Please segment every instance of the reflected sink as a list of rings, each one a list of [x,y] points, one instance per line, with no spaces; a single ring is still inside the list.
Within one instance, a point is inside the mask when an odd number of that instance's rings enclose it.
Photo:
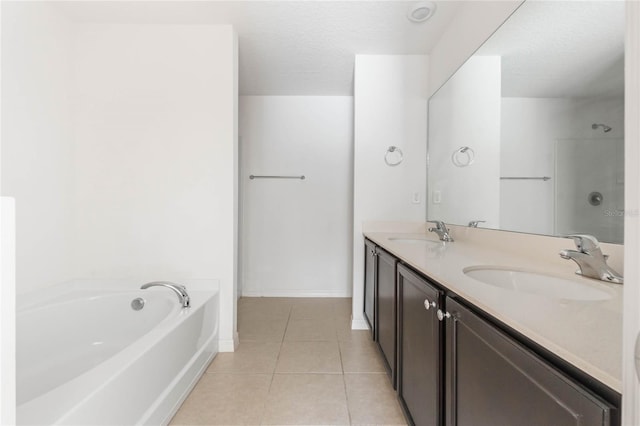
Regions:
[[[402,243],[435,245],[433,246],[442,245],[441,241],[436,241],[424,238],[416,237],[392,237],[387,239],[390,241]]]
[[[513,291],[537,295],[557,299],[581,301],[599,301],[611,299],[613,295],[603,288],[599,288],[593,283],[567,279],[525,270],[520,270],[516,268],[506,268],[490,266],[475,266],[462,269],[465,275],[489,285]]]

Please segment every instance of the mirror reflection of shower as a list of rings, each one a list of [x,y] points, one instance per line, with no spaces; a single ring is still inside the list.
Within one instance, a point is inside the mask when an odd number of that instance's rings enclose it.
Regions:
[[[600,127],[602,127],[603,131],[606,133],[611,131],[612,129],[611,127],[604,124],[598,124],[594,123],[593,125],[592,123],[592,129],[595,130],[599,128]]]

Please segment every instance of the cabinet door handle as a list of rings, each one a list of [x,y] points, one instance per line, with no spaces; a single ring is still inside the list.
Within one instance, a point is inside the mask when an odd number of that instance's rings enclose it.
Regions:
[[[444,319],[452,317],[450,316],[452,315],[448,312],[445,312],[439,309],[438,309],[437,313],[437,317],[439,321],[443,321]]]
[[[436,302],[434,301],[430,301],[427,299],[425,299],[424,302],[424,306],[426,310],[428,310],[433,307],[434,309],[436,306]]]

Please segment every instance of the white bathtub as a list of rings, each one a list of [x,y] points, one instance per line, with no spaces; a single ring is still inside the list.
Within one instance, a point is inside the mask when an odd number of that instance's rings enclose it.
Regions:
[[[191,307],[183,310],[175,293],[166,288],[115,291],[96,288],[90,290],[64,291],[23,307],[17,312],[17,424],[71,424],[86,425],[97,424],[120,425],[167,423],[217,352],[219,299],[216,282],[201,280],[196,287],[208,290],[197,290],[187,284],[191,300]],[[138,311],[131,309],[130,302],[139,296],[146,301],[144,308]]]

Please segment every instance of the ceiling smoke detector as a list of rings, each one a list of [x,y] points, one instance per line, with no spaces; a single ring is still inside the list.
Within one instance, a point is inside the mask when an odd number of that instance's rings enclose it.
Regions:
[[[407,14],[407,18],[411,21],[417,23],[421,23],[426,21],[435,13],[436,7],[436,3],[428,1],[424,1],[422,2],[418,2],[412,5],[409,10]]]

